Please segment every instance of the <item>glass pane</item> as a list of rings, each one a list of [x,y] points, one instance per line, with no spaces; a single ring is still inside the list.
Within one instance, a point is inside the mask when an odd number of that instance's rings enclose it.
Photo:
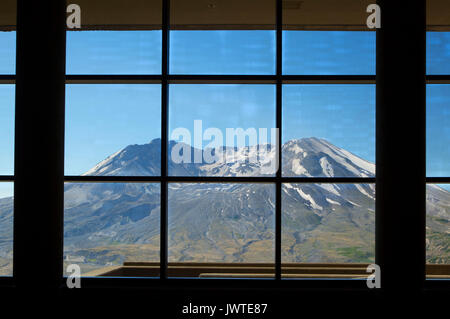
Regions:
[[[450,85],[427,85],[427,171],[427,176],[432,177],[446,177],[450,176]]]
[[[172,0],[171,5],[170,60],[170,74],[218,74],[222,75],[251,74],[275,74],[275,49],[276,45],[275,24],[275,1],[269,0],[256,1],[248,0],[207,1],[201,0]]]
[[[436,75],[450,74],[450,32],[427,32],[427,73],[430,74],[438,74]]]
[[[152,176],[160,174],[161,94],[161,85],[92,85],[66,85],[66,150],[65,169],[66,175],[82,175],[137,176]]]
[[[371,75],[375,74],[376,52],[375,32],[349,31],[283,31],[283,73],[289,75],[297,74],[302,75]]]
[[[13,276],[13,202],[14,184],[12,183],[0,182],[0,276]]]
[[[426,207],[427,211],[426,220],[426,261],[430,264],[450,264],[450,184],[440,184],[436,185],[432,184],[427,184],[427,194]]]
[[[290,277],[304,277],[308,270],[298,263],[374,263],[375,247],[375,184],[283,184],[282,189],[282,251],[283,275]],[[368,276],[363,266],[360,270],[347,274],[351,277]],[[318,276],[322,274],[320,269],[311,273]],[[330,267],[325,273],[333,273]]]
[[[171,74],[242,74],[246,75],[251,74],[275,74],[275,46],[275,31],[171,31],[170,70]]]
[[[16,46],[16,32],[0,32],[0,73],[5,75],[10,74],[15,74],[16,72],[15,68]]]
[[[323,177],[362,177],[375,176],[375,85],[284,85],[283,90],[283,144],[282,152],[283,158],[282,167],[284,176]]]
[[[189,85],[181,84],[170,86],[169,135],[171,141],[169,147],[169,174],[179,176],[251,176],[274,175],[276,168],[276,157],[275,102],[275,85]]]
[[[88,31],[76,32],[72,31],[67,33],[67,65],[66,70],[67,74],[161,74],[162,35],[161,31]]]
[[[173,183],[169,185],[168,203],[169,275],[175,277],[273,277],[274,271],[274,264],[275,186],[271,184],[181,184]]]
[[[0,85],[0,149],[2,150],[0,153],[0,175],[14,175],[14,133],[15,111],[15,85]]]
[[[450,15],[448,14],[450,11],[450,4],[448,1],[438,0],[426,0],[427,8],[426,7],[427,20],[427,73],[439,75],[450,74]]]
[[[64,193],[64,272],[67,276],[66,267],[72,263],[81,266],[82,276],[143,276],[148,277],[159,276],[160,244],[160,184],[128,183],[66,183]],[[139,269],[131,267],[138,262],[147,267]],[[130,267],[124,268],[124,263]]]

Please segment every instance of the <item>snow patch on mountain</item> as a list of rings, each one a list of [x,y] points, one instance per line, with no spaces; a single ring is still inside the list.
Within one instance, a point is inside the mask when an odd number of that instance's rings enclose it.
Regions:
[[[334,171],[332,166],[328,161],[326,157],[322,157],[320,160],[320,164],[322,168],[324,175],[329,177],[333,177],[334,175]]]
[[[334,195],[340,196],[339,190],[337,185],[333,184],[319,184],[317,185],[331,193],[336,194]]]
[[[301,188],[295,188],[295,189],[302,198],[309,202],[310,202],[310,204],[313,209],[322,210],[323,210],[323,207],[322,207],[315,202],[311,195],[307,194],[304,192],[303,192]]]
[[[366,192],[366,191],[363,187],[363,186],[359,184],[355,184],[356,188],[363,194],[371,199],[376,199],[373,196]]]
[[[300,159],[293,159],[292,162],[292,170],[294,173],[295,174],[301,176],[299,175],[303,175],[309,177],[311,176],[305,167],[300,164]]]
[[[335,205],[339,205],[340,207],[341,204],[339,202],[332,200],[328,198],[326,198],[326,201],[330,203],[331,204]]]

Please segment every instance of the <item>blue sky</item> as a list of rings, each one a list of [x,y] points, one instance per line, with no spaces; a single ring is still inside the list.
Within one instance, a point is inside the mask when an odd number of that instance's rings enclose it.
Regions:
[[[160,136],[160,85],[67,85],[66,174],[81,174],[109,155],[130,144],[145,143]],[[375,90],[374,85],[286,85],[283,90],[284,110],[283,119],[284,123],[283,140],[314,136],[321,137],[366,159],[373,161],[375,156],[374,132]],[[204,73],[227,74],[275,74],[275,31],[172,31],[171,36],[170,71],[175,74],[200,74]],[[171,85],[169,121],[171,129],[180,126],[190,128],[194,119],[202,119],[205,127],[273,127],[275,120],[275,89],[273,85],[179,85]],[[158,74],[161,69],[161,31],[140,31],[124,32],[102,31],[98,32],[68,32],[67,47],[67,74]],[[286,74],[375,74],[375,34],[371,32],[336,32],[286,31],[283,35],[284,42],[283,69]],[[449,126],[450,85],[434,85],[428,88],[427,151],[429,176],[450,176]],[[13,143],[14,85],[0,85],[0,174],[13,174]],[[450,33],[428,33],[427,69],[430,74],[450,73]],[[15,69],[15,32],[0,32],[0,74],[13,74]],[[0,196],[6,192],[0,189]]]
[[[144,94],[126,94],[127,89],[108,89],[108,85],[91,87],[87,86],[70,85],[67,93],[66,174],[81,174],[109,155],[129,144],[141,143],[160,136],[160,126],[143,111],[150,97]],[[373,86],[340,86],[288,85],[284,89],[285,111],[285,127],[283,140],[314,136],[327,139],[331,142],[369,160],[374,161],[374,122],[375,90]],[[275,74],[275,31],[172,31],[171,36],[170,72],[177,74]],[[194,120],[203,119],[203,128],[216,127],[225,132],[226,127],[259,128],[275,128],[275,86],[270,84],[260,85],[197,85],[175,84],[170,86],[169,133],[176,127],[185,127],[192,131]],[[371,32],[284,32],[285,51],[283,68],[286,74],[375,74],[375,34]],[[148,46],[142,42],[151,42],[155,48],[159,46],[161,33],[157,31],[136,31],[126,34],[110,32],[68,32],[67,73],[80,74],[93,74],[101,72],[112,74],[134,74],[157,73],[161,66],[144,60],[159,61],[160,49],[147,54]],[[129,119],[133,133],[114,130],[115,123],[122,123],[116,114],[123,114],[137,107],[148,120],[147,125],[143,125],[140,118]],[[323,123],[323,111],[333,116],[342,115],[341,123]],[[123,95],[127,95],[129,108],[120,111]],[[96,113],[101,114],[102,124],[94,119]],[[95,130],[89,128],[93,121],[97,122]],[[150,107],[154,109],[160,95]],[[128,85],[129,91],[134,91],[134,85]],[[116,112],[107,112],[108,108],[113,108]],[[99,59],[99,54],[105,58]]]

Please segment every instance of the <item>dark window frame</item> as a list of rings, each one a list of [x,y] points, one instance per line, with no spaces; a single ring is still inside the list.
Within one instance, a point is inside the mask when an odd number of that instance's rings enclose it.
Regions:
[[[320,177],[284,177],[281,173],[282,155],[279,151],[279,169],[274,177],[178,177],[168,175],[167,167],[168,124],[169,95],[170,84],[186,83],[205,84],[264,84],[276,86],[276,126],[279,130],[278,145],[282,145],[282,87],[292,83],[315,84],[319,83],[350,84],[375,84],[375,75],[283,75],[282,68],[282,42],[283,30],[281,1],[275,0],[277,4],[276,21],[276,74],[272,75],[188,75],[170,74],[169,66],[170,46],[170,14],[169,1],[164,1],[162,8],[162,66],[161,75],[66,75],[66,84],[107,83],[133,84],[138,83],[156,83],[161,84],[161,115],[161,176],[143,177],[122,176],[118,177],[106,176],[65,176],[64,182],[156,182],[161,184],[160,273],[160,279],[167,279],[168,257],[168,231],[167,227],[168,209],[167,196],[169,183],[260,183],[271,183],[276,187],[275,226],[275,274],[274,279],[279,281],[282,277],[281,248],[281,222],[282,218],[281,197],[282,183],[375,183],[375,177],[350,178]]]
[[[139,278],[84,278],[83,283],[93,287],[139,287],[155,288],[193,286],[208,288],[220,286],[238,288],[246,287],[263,288],[345,288],[367,290],[364,280],[281,280],[281,185],[285,182],[310,183],[376,183],[377,190],[395,180],[383,168],[377,167],[376,178],[341,179],[337,178],[287,178],[281,176],[281,166],[275,177],[264,178],[200,177],[169,177],[167,173],[168,101],[169,84],[179,82],[202,83],[270,83],[276,85],[276,118],[277,128],[282,129],[282,85],[289,83],[377,83],[377,164],[391,149],[381,143],[378,134],[382,128],[387,134],[396,132],[385,123],[389,116],[380,106],[379,97],[387,98],[386,88],[388,76],[398,60],[387,45],[395,46],[395,41],[385,35],[391,32],[398,32],[400,27],[389,24],[389,18],[384,30],[377,30],[377,75],[345,76],[291,76],[282,75],[281,65],[282,31],[282,0],[276,0],[276,12],[277,62],[276,75],[260,76],[206,76],[169,75],[168,70],[170,13],[168,0],[163,0],[162,46],[162,74],[155,76],[137,76],[67,75],[65,83],[59,83],[60,88],[67,83],[126,83],[130,81],[142,83],[160,83],[162,92],[162,122],[161,177],[119,177],[121,178],[62,176],[63,157],[60,150],[54,150],[58,159],[58,167],[49,179],[59,187],[54,202],[61,208],[62,198],[62,182],[80,181],[93,182],[161,182],[161,238],[166,237],[161,242],[161,279]],[[274,182],[276,186],[276,273],[275,280],[259,280],[233,279],[217,280],[213,279],[167,280],[167,191],[168,183],[173,181],[184,182]],[[15,224],[14,278],[0,278],[0,285],[7,284],[24,285],[26,281],[26,268],[23,247],[25,239],[24,210],[15,200]],[[385,248],[390,235],[388,229],[381,221],[386,222],[387,213],[376,208],[377,220],[376,241],[383,241],[382,245],[377,245],[376,260],[391,271],[392,267],[387,261],[396,259]],[[409,8],[415,17],[419,17],[418,27],[410,31],[412,37],[416,37],[420,52],[407,58],[403,65],[421,58],[425,50],[424,39],[419,38],[425,34],[425,23],[421,5],[425,6],[425,1],[418,1],[418,5]],[[23,96],[28,90],[22,83],[28,83],[24,76],[27,72],[40,71],[43,67],[37,66],[26,71],[23,64],[33,58],[18,49],[17,61],[20,65],[17,69],[18,88],[16,84],[17,96]],[[61,54],[61,44],[65,44],[65,38],[62,34],[62,29],[65,11],[61,5],[54,5],[49,24],[56,25],[61,29],[55,44],[46,44],[47,47]],[[59,287],[64,286],[61,267],[62,241],[52,242],[51,253],[52,259],[46,263],[54,265],[52,277]],[[0,176],[0,181],[15,181],[16,197],[24,199],[26,194],[23,185],[26,181],[26,175],[15,165],[15,176]],[[436,76],[426,75],[421,65],[417,65],[417,75],[412,78],[422,90],[420,77],[423,76],[423,89],[426,83],[450,83],[450,76]],[[411,283],[417,288],[423,288],[425,259],[413,261],[408,271],[415,276]],[[26,0],[18,0],[18,28],[30,28],[32,22],[24,22],[28,15],[32,16],[37,13],[25,8]],[[423,188],[426,183],[450,183],[450,178],[436,178],[423,176],[422,172],[418,172],[414,177],[422,179]],[[50,217],[45,220],[55,222],[50,227],[62,237],[62,212],[60,208],[58,218]],[[404,13],[401,6],[381,0],[384,12],[392,13]],[[390,203],[391,199],[385,194],[376,193],[377,208]],[[16,83],[16,75],[0,75],[0,83]],[[56,65],[47,71],[56,78],[61,75],[61,65]],[[16,43],[31,41],[31,34],[23,32]],[[28,146],[16,140],[16,164],[20,161],[17,150]],[[448,287],[448,282],[435,280],[431,286]],[[415,203],[424,204],[425,193],[420,190],[413,194],[423,196]],[[390,274],[384,282],[395,287],[393,278]],[[419,126],[420,142],[425,135],[424,126]],[[422,211],[422,216],[414,221],[425,228]],[[418,101],[418,114],[422,114],[424,103]],[[16,123],[20,123],[25,115],[16,113]],[[48,120],[62,121],[60,114],[56,114]],[[419,160],[414,164],[418,167],[424,166],[424,161]],[[415,239],[423,239],[423,233],[418,232]],[[16,137],[25,134],[16,128]],[[15,106],[22,110],[23,100]],[[61,104],[60,95],[53,101]],[[416,249],[424,249],[424,244]],[[395,221],[391,216],[389,222]],[[37,55],[45,56],[45,52]]]

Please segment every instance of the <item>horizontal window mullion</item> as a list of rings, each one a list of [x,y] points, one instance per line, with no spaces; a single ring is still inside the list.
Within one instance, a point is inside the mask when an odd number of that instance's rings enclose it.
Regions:
[[[284,84],[340,84],[338,83],[347,84],[376,84],[376,75],[282,75],[282,80]]]
[[[15,179],[13,175],[0,175],[0,182],[7,182],[14,181],[14,179]]]
[[[106,84],[111,83],[125,84],[140,83],[158,84],[162,82],[165,77],[170,83],[179,84],[187,83],[194,84],[207,84],[211,83],[216,84],[275,84],[280,80],[285,84],[375,84],[376,80],[374,75],[283,75],[279,76],[275,75],[167,75],[167,77],[160,75],[66,75],[66,84],[97,84],[102,83]],[[0,83],[3,81],[9,81],[10,82],[15,80],[15,76],[0,76]]]
[[[450,183],[450,177],[427,177],[426,179],[426,183],[443,184]]]
[[[450,75],[426,75],[426,83],[429,84],[450,84]]]
[[[0,75],[0,84],[15,84],[16,78],[16,76],[14,75]]]
[[[172,183],[274,183],[278,182],[285,183],[375,183],[375,177],[280,177],[272,176],[250,177],[230,177],[208,176],[155,176],[65,176],[65,182],[159,182],[164,181]]]
[[[145,83],[154,84],[160,84],[162,80],[162,75],[66,75],[66,84],[147,84]]]

